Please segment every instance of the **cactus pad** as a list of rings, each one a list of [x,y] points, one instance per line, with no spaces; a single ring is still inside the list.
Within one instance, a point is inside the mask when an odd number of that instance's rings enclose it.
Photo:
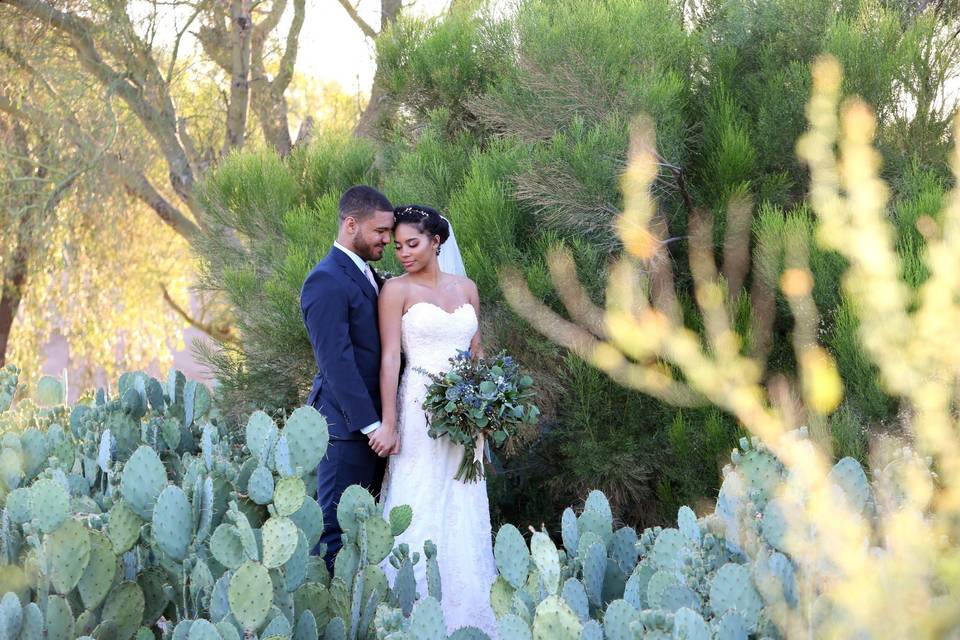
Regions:
[[[65,402],[65,397],[63,385],[58,379],[48,375],[44,375],[37,381],[35,397],[37,404],[42,407],[50,407],[60,405]]]
[[[607,557],[605,548],[601,542],[595,542],[585,549],[583,556],[583,581],[589,599],[592,605],[598,607],[602,604],[603,585],[606,572]]]
[[[192,622],[189,628],[189,632],[186,640],[222,640],[222,637],[214,625],[205,619],[200,619]]]
[[[508,614],[499,618],[498,623],[498,637],[507,640],[532,640],[532,634],[528,625],[523,619],[514,614]]]
[[[285,477],[278,481],[274,490],[273,502],[278,514],[285,517],[290,516],[299,510],[303,503],[306,495],[306,489],[303,480],[298,477]]]
[[[413,514],[412,508],[408,505],[399,505],[392,508],[389,515],[389,519],[391,527],[391,534],[395,537],[400,536],[409,527],[412,522]]]
[[[578,640],[583,626],[574,612],[558,596],[549,596],[537,606],[534,618],[532,631],[534,640]]]
[[[307,539],[308,546],[312,549],[319,541],[323,531],[323,513],[321,508],[317,502],[310,498],[306,498],[298,510],[293,514],[290,517],[303,532]]]
[[[272,472],[266,466],[258,466],[251,475],[247,484],[247,493],[251,500],[257,504],[262,505],[269,504],[273,499],[275,486]]]
[[[326,420],[313,406],[304,406],[295,410],[286,421],[283,431],[289,445],[291,464],[295,470],[299,468],[299,473],[304,474],[308,473],[315,469],[326,453],[328,442],[328,428]]]
[[[31,519],[31,489],[25,488],[18,488],[9,493],[6,500],[6,508],[12,522],[16,524],[21,524],[27,522]]]
[[[597,535],[603,542],[605,546],[613,536],[613,527],[612,520],[606,512],[590,509],[585,509],[578,518],[578,526],[581,536],[588,532]]]
[[[688,506],[684,505],[679,508],[677,521],[679,530],[684,537],[690,542],[699,546],[701,539],[701,534],[695,513]]]
[[[611,602],[604,613],[603,620],[603,625],[605,637],[609,640],[631,640],[634,636],[630,625],[639,619],[637,610],[624,600],[616,600]]]
[[[426,597],[414,610],[410,620],[410,633],[419,640],[444,640],[446,636],[446,628],[440,603],[430,597]]]
[[[232,570],[239,568],[246,559],[242,542],[235,526],[226,523],[219,525],[212,535],[209,544],[210,552],[217,561],[226,568]]]
[[[718,570],[711,583],[710,590],[710,605],[715,615],[720,616],[731,610],[738,612],[743,618],[748,630],[752,632],[756,629],[762,607],[762,601],[752,582],[749,570],[744,566],[732,563],[727,563]]]
[[[508,583],[516,589],[523,587],[528,577],[530,558],[526,543],[518,529],[512,525],[508,524],[502,526],[497,534],[494,547],[496,563],[500,573]]]
[[[121,481],[121,494],[132,510],[139,516],[145,520],[151,520],[153,507],[161,492],[167,485],[166,471],[156,452],[150,447],[144,445],[137,448],[124,466]]]
[[[710,628],[699,613],[687,608],[681,608],[675,613],[674,620],[673,638],[677,640],[712,640],[712,636]]]
[[[849,508],[859,513],[863,511],[870,497],[870,485],[862,467],[858,461],[850,457],[845,457],[836,463],[827,477],[842,493]]]
[[[67,491],[60,483],[50,479],[42,478],[34,483],[30,488],[30,510],[32,517],[42,532],[49,533],[53,531],[66,521],[70,513],[70,500]]]
[[[89,536],[90,546],[90,557],[85,570],[77,585],[78,592],[87,610],[92,610],[99,606],[110,590],[117,571],[117,557],[114,553],[110,541],[102,534],[90,532]]]
[[[46,640],[74,640],[76,636],[75,633],[74,617],[69,604],[65,598],[58,596],[50,596],[47,603],[45,619],[46,625]]]
[[[563,512],[561,522],[561,530],[563,546],[570,555],[574,556],[578,553],[579,531],[576,515],[571,507],[567,507]]]
[[[551,595],[556,595],[559,589],[560,575],[560,564],[556,546],[546,533],[536,532],[532,537],[530,545],[531,555],[536,565],[546,591]]]
[[[586,622],[590,617],[590,611],[588,598],[585,589],[580,581],[574,578],[568,578],[563,585],[562,596],[569,607],[576,613],[580,620]]]
[[[269,457],[268,447],[272,447],[278,436],[279,432],[273,420],[264,411],[255,411],[249,418],[245,429],[246,443],[252,455],[265,463]]]
[[[183,561],[186,557],[193,533],[191,505],[182,489],[175,485],[169,485],[161,493],[154,506],[151,531],[154,539],[160,549],[178,563]]]
[[[272,604],[272,586],[269,574],[266,568],[258,563],[248,561],[241,566],[231,578],[228,593],[228,597],[232,614],[245,630],[255,630],[264,622]]]
[[[119,555],[129,550],[138,540],[143,522],[124,500],[120,500],[109,510],[108,535],[112,543],[114,552]]]
[[[112,621],[116,626],[116,637],[120,640],[127,640],[132,637],[140,625],[144,615],[145,603],[144,595],[138,584],[134,582],[126,581],[118,584],[108,595],[100,618],[105,621]]]
[[[263,526],[261,531],[263,552],[263,566],[269,569],[279,567],[287,562],[292,556],[297,547],[298,539],[298,531],[294,522],[289,518],[276,516],[269,519]]]
[[[59,593],[66,594],[75,587],[86,569],[91,553],[91,544],[88,530],[77,521],[71,519],[66,521],[55,531],[47,536],[45,540],[45,552],[49,562],[50,577],[54,587]]]
[[[375,501],[368,491],[359,485],[352,485],[347,487],[341,496],[337,509],[337,519],[343,532],[355,536],[359,529],[359,518],[377,513]]]

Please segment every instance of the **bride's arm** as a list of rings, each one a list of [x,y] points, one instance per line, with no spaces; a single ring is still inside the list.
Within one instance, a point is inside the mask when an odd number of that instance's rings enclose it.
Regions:
[[[380,383],[382,410],[382,426],[395,436],[397,423],[398,386],[401,362],[401,321],[404,301],[403,286],[395,281],[388,281],[384,286],[378,298],[381,347]],[[398,442],[391,453],[395,452],[400,448]]]
[[[480,318],[480,305],[478,289],[475,283],[471,280],[467,279],[468,298],[469,302],[475,309],[478,320],[478,328],[471,342],[470,347],[471,354],[476,358],[484,358],[485,356],[482,345],[482,340],[479,320]]]

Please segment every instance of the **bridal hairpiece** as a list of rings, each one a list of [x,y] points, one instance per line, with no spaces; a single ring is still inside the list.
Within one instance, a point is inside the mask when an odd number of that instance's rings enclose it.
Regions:
[[[411,206],[407,206],[400,210],[400,214],[417,213],[420,217],[425,218],[429,216],[429,213],[417,207]]]

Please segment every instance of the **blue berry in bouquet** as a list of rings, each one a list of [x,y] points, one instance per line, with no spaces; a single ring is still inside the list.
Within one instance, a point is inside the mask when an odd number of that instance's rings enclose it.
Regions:
[[[428,419],[428,435],[433,438],[449,437],[453,442],[464,445],[464,456],[455,478],[465,482],[474,482],[484,477],[483,466],[487,438],[496,448],[507,448],[522,436],[523,428],[535,425],[540,414],[539,408],[533,401],[536,394],[533,379],[522,372],[518,364],[503,352],[488,358],[473,358],[469,351],[461,351],[449,360],[451,367],[445,372],[434,374],[423,371],[430,379],[423,407]]]

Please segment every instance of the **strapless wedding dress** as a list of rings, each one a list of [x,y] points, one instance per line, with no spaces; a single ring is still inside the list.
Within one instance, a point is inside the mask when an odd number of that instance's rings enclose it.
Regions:
[[[441,602],[448,631],[470,625],[481,629],[492,638],[496,638],[496,623],[489,601],[490,588],[497,575],[493,553],[488,499],[485,481],[465,483],[454,479],[465,449],[446,438],[433,439],[428,436],[426,415],[422,407],[429,379],[417,369],[437,373],[451,368],[448,359],[456,355],[458,350],[467,350],[478,328],[477,316],[473,305],[464,304],[451,313],[432,303],[420,302],[411,306],[401,319],[401,337],[407,365],[398,389],[398,428],[401,445],[399,454],[390,457],[383,489],[385,516],[394,506],[406,504],[413,508],[412,524],[396,541],[408,543],[412,551],[419,551],[422,559],[414,566],[418,590],[423,598],[427,594],[424,541],[430,539],[438,546],[437,556],[441,579]],[[392,584],[396,571],[386,562],[384,568]]]

